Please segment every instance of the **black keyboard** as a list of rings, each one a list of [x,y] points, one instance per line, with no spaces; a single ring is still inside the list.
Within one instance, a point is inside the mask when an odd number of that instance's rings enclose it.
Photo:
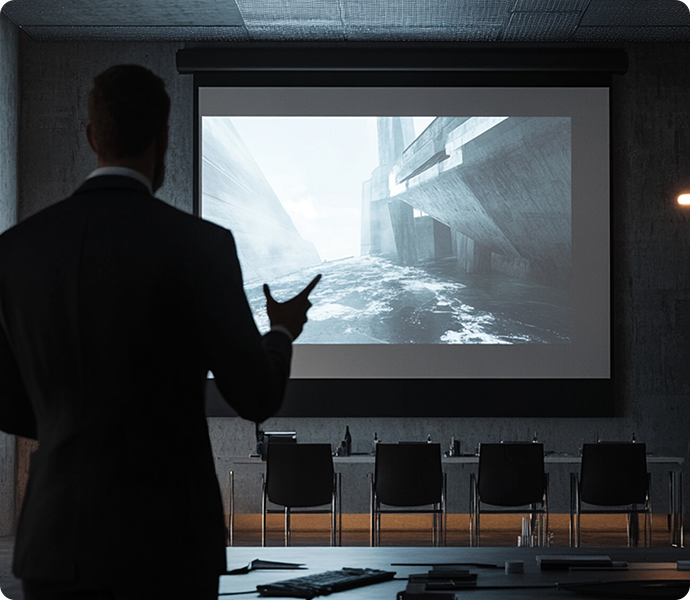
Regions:
[[[257,591],[263,596],[303,598],[308,600],[318,596],[330,594],[336,592],[365,586],[394,579],[395,572],[364,568],[343,568],[343,569],[318,573],[258,586]]]

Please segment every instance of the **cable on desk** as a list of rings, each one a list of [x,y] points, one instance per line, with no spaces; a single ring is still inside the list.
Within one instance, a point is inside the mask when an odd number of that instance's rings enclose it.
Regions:
[[[498,568],[503,569],[505,565],[498,565],[491,563],[456,562],[451,562],[447,563],[391,563],[391,566],[403,566],[422,567],[427,566],[431,567],[446,566],[468,566],[478,568]]]

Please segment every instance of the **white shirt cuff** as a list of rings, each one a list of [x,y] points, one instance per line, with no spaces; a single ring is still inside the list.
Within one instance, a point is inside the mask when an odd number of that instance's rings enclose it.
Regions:
[[[271,327],[271,331],[276,331],[281,332],[288,336],[291,342],[295,340],[294,339],[287,327],[280,325],[275,325]]]

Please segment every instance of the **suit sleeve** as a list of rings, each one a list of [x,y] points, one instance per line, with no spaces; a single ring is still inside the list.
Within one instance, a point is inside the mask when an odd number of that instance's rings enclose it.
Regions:
[[[37,432],[35,416],[16,362],[4,329],[0,324],[0,429],[8,433],[30,438],[37,439]]]
[[[290,369],[292,345],[288,336],[281,332],[276,331],[261,335],[256,326],[244,291],[241,271],[233,236],[228,230],[216,229],[217,237],[207,250],[205,258],[206,264],[197,295],[201,303],[202,343],[204,353],[219,390],[226,401],[245,419],[260,422],[273,415],[281,406]]]

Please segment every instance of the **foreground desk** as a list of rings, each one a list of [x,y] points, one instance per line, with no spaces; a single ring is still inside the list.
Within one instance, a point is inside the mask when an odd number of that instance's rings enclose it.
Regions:
[[[674,457],[647,455],[647,466],[664,467],[668,469],[668,527],[671,534],[671,545],[678,547],[683,546],[682,483],[682,469],[684,461],[683,457]],[[236,469],[249,469],[256,472],[258,478],[259,473],[265,470],[265,462],[259,458],[235,457],[230,460],[232,467],[228,474],[228,513],[229,517],[228,538],[229,545],[233,545],[235,504],[234,497],[234,478]],[[562,453],[556,453],[550,452],[545,454],[544,462],[546,466],[564,465],[579,469],[581,460],[580,456]],[[339,465],[361,464],[374,466],[374,455],[368,455],[338,456],[334,457],[334,466],[337,473]],[[461,464],[466,465],[478,465],[478,456],[474,455],[443,457],[444,465]]]
[[[408,547],[403,548],[369,547],[272,547],[268,548],[246,547],[227,548],[228,569],[239,568],[257,559],[305,564],[305,570],[265,570],[253,571],[246,574],[220,577],[219,599],[230,598],[239,592],[252,592],[258,585],[345,567],[366,567],[397,572],[395,580],[330,595],[331,600],[394,600],[398,592],[405,590],[407,575],[427,572],[433,564],[456,564],[477,574],[477,589],[457,592],[456,598],[469,598],[473,600],[523,599],[565,600],[579,597],[572,592],[556,589],[555,584],[559,582],[590,581],[611,578],[618,580],[632,577],[678,579],[690,586],[690,571],[678,571],[676,565],[678,560],[690,560],[690,551],[676,548],[627,549],[617,548],[559,549],[511,548],[430,548]],[[607,554],[612,560],[628,562],[632,568],[627,571],[541,571],[536,561],[536,555],[558,556],[575,554],[586,556]],[[505,561],[524,561],[524,574],[506,574],[504,569]],[[258,593],[249,593],[241,597],[250,598],[259,597]],[[495,565],[496,568],[477,567],[472,564]],[[481,589],[488,586],[505,588],[501,589]]]

